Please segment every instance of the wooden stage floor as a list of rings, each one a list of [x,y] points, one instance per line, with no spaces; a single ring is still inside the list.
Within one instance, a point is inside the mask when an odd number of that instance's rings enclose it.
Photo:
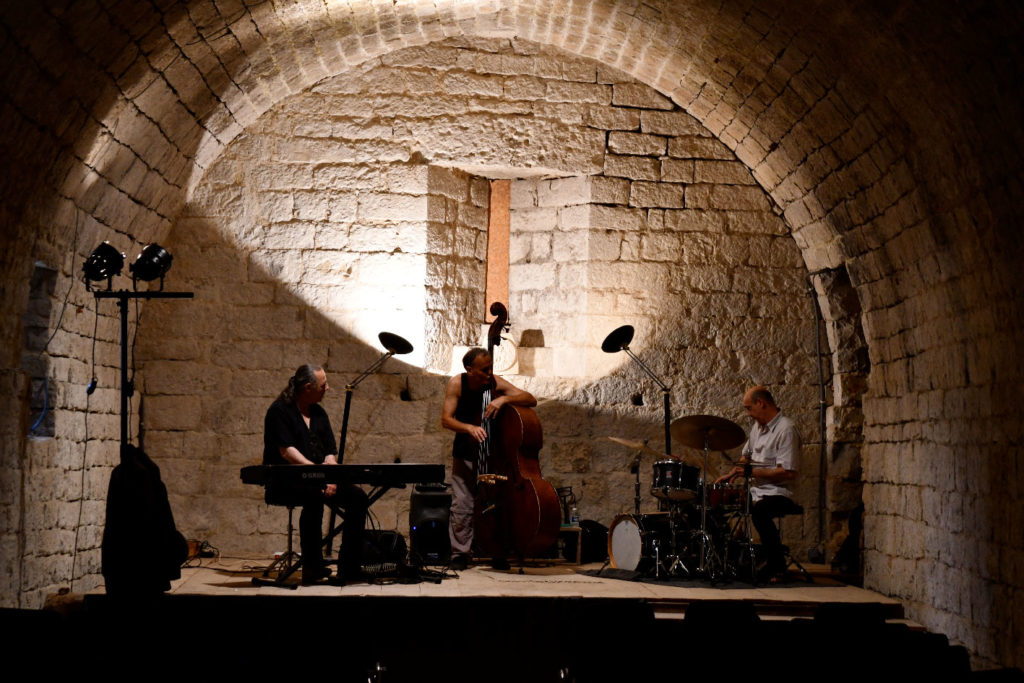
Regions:
[[[521,575],[515,567],[508,571],[498,571],[480,564],[458,573],[449,572],[440,583],[425,581],[408,585],[386,580],[342,586],[321,585],[302,586],[295,590],[254,586],[250,579],[261,574],[263,559],[224,558],[219,560],[206,560],[204,566],[182,569],[182,578],[172,584],[171,594],[202,596],[293,596],[298,599],[313,597],[459,598],[553,598],[638,599],[649,603],[658,619],[681,618],[689,605],[698,601],[740,601],[754,604],[761,619],[809,617],[824,603],[870,603],[883,605],[887,620],[896,621],[920,628],[904,619],[902,606],[898,601],[875,592],[822,577],[824,566],[806,566],[816,577],[813,585],[795,579],[782,586],[749,587],[735,582],[714,586],[683,582],[650,583],[589,576],[576,571],[601,569],[600,563],[576,567],[568,565],[527,566]]]

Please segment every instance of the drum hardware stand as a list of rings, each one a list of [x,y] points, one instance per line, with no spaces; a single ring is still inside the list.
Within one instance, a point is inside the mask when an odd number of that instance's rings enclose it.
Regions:
[[[799,571],[804,580],[808,583],[814,583],[814,579],[806,569],[796,558],[790,551],[788,545],[783,545],[784,559],[787,571],[791,567],[795,566]],[[781,520],[778,521],[781,527]]]
[[[683,561],[679,553],[678,544],[678,535],[676,515],[679,515],[680,505],[678,502],[673,505],[674,509],[670,511],[669,516],[670,539],[672,554],[666,558],[672,560],[666,570],[666,574],[671,575],[675,574],[689,577],[693,574]]]
[[[724,418],[708,415],[694,415],[678,419],[672,426],[672,430],[678,440],[693,448],[704,451],[703,472],[703,482],[701,494],[701,522],[699,531],[695,531],[692,536],[699,537],[699,554],[697,574],[714,583],[721,575],[723,563],[712,542],[707,525],[709,483],[708,479],[709,455],[712,448],[723,451],[740,446],[747,437],[740,427],[731,421]]]
[[[702,487],[701,516],[701,525],[699,533],[700,543],[700,553],[697,571],[703,577],[714,583],[716,578],[713,574],[711,564],[714,559],[721,567],[721,559],[717,555],[707,530],[708,492],[708,469],[710,446],[710,431],[705,431],[703,473],[704,483]]]
[[[635,475],[635,481],[634,510],[634,514],[640,515],[641,503],[641,485],[640,480],[639,467],[643,451],[642,447],[636,451],[635,455],[630,467],[631,472]],[[647,440],[642,443],[646,446]]]
[[[752,533],[750,484],[752,477],[753,462],[747,460],[743,465],[744,487],[744,511],[741,516],[740,523],[743,528],[743,541],[734,541],[738,545],[746,549],[749,562],[750,576],[751,583],[756,584],[756,569],[757,551],[753,539]],[[741,567],[734,567],[734,575],[738,578]]]

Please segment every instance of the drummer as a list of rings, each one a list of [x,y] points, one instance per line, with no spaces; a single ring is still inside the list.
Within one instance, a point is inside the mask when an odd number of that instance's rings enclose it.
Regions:
[[[768,581],[782,574],[786,570],[785,558],[779,532],[774,523],[774,518],[803,511],[792,499],[792,492],[785,485],[797,478],[796,464],[800,446],[800,437],[792,420],[782,414],[769,390],[763,386],[754,386],[745,393],[742,403],[746,413],[755,423],[742,450],[742,460],[727,474],[719,478],[718,482],[729,481],[744,474],[743,464],[749,462],[757,463],[751,470],[751,519],[760,537],[765,564],[758,570],[758,581]]]

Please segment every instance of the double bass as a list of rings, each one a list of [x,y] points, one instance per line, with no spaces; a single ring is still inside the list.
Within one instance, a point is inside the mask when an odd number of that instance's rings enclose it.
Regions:
[[[542,446],[541,426],[535,412],[530,408],[506,404],[491,418],[483,418],[482,425],[487,435],[479,450],[477,474],[477,498],[474,517],[476,542],[481,551],[501,559],[510,551],[522,562],[523,558],[536,555],[550,548],[556,541],[561,519],[560,503],[554,487],[541,476],[538,454]],[[508,310],[498,301],[490,306],[490,313],[496,317],[488,332],[488,352],[493,359],[493,347],[500,343],[500,335],[508,320]],[[483,402],[484,407],[491,401],[490,390],[486,390]]]

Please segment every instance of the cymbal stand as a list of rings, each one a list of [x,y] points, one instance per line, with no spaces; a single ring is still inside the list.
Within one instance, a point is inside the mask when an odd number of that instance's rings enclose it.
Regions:
[[[701,527],[698,533],[700,538],[700,552],[697,570],[699,574],[713,583],[718,578],[713,565],[717,564],[717,568],[721,568],[721,560],[715,549],[707,529],[708,491],[709,484],[708,479],[708,470],[710,446],[710,431],[706,430],[704,434],[704,454],[703,473],[704,483],[702,487],[701,514]]]
[[[687,567],[679,553],[677,541],[678,535],[677,520],[681,515],[681,503],[674,501],[672,508],[669,512],[669,521],[671,554],[666,557],[666,561],[671,560],[666,570],[666,574],[670,576],[674,574],[680,574],[688,577],[692,575],[691,570]]]
[[[744,486],[744,507],[740,523],[742,525],[743,539],[734,542],[745,548],[749,564],[750,573],[749,577],[752,582],[756,579],[756,552],[752,532],[750,484],[752,477],[752,463],[748,461],[743,464]],[[739,579],[740,563],[739,560],[733,574]]]
[[[641,502],[641,488],[639,470],[641,459],[643,452],[643,448],[639,448],[636,452],[633,460],[630,466],[630,470],[635,476],[634,514],[640,516]],[[648,442],[644,439],[644,446]]]

